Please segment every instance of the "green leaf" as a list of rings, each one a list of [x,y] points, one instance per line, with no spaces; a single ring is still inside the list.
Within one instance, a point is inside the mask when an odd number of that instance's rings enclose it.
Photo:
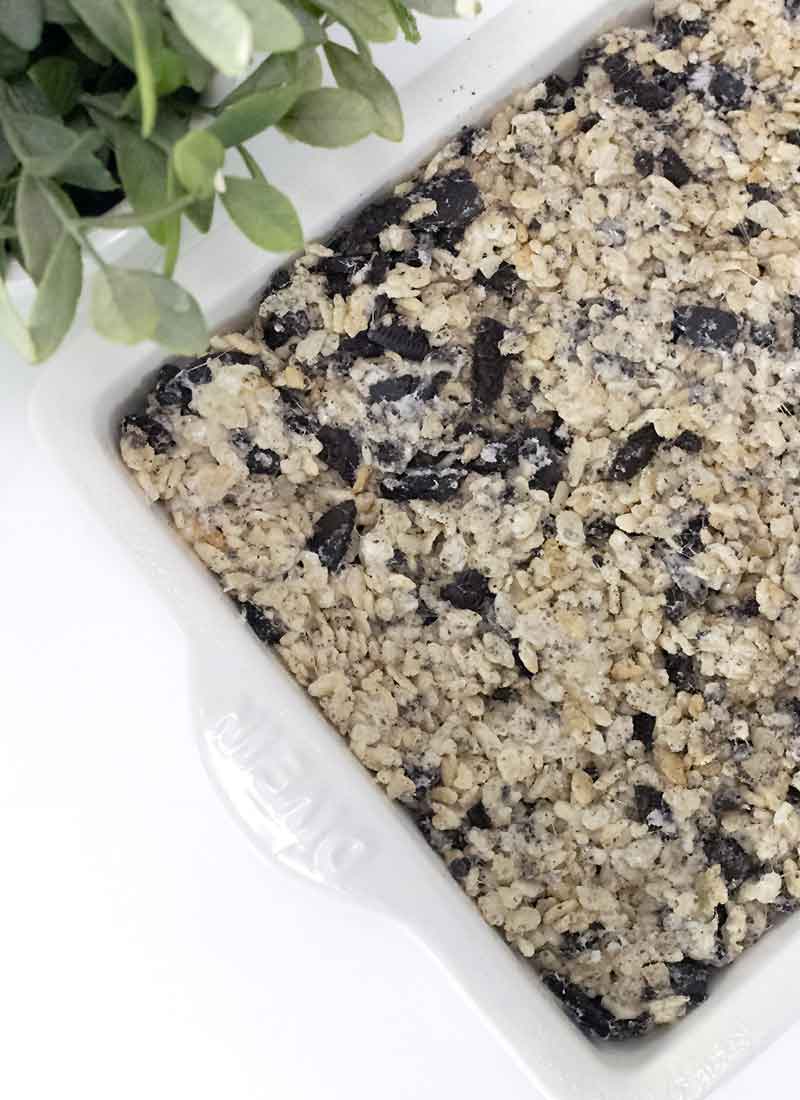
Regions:
[[[52,56],[43,58],[28,68],[28,75],[44,95],[57,115],[66,115],[71,111],[77,102],[81,87],[81,77],[78,63],[69,58]]]
[[[9,174],[18,164],[18,160],[8,144],[4,137],[0,133],[0,180],[5,179]]]
[[[215,111],[218,115],[229,106],[251,95],[256,92],[286,84],[297,84],[300,91],[310,90],[319,86],[322,79],[322,67],[315,49],[302,49],[293,54],[274,54],[267,58],[239,85],[216,106]]]
[[[322,65],[318,54],[314,48],[300,50],[296,55],[297,61],[297,72],[296,79],[302,91],[312,91],[318,89],[323,81]]]
[[[154,67],[153,54],[159,53],[161,45],[159,23],[152,18],[153,10],[140,3],[140,0],[120,0],[121,6],[129,25],[133,48],[134,70],[136,74],[141,114],[141,133],[145,138],[151,133],[155,122],[157,110],[156,75]]]
[[[105,68],[112,63],[111,51],[98,42],[94,34],[87,30],[83,23],[76,23],[72,25],[63,28],[73,41],[73,45],[92,62]]]
[[[188,79],[187,64],[182,56],[174,50],[168,47],[163,47],[158,60],[158,66],[156,82],[156,93],[159,97],[167,96],[182,86]]]
[[[250,60],[253,50],[253,31],[249,20],[234,0],[166,0],[167,6],[179,28],[201,54],[225,75],[237,75],[242,72]]]
[[[208,336],[201,312],[194,298],[170,279],[148,271],[108,267],[98,273],[94,282],[92,300],[92,321],[98,332],[109,339],[126,344],[133,344],[146,339],[156,339],[171,351],[184,354],[197,354],[207,346]]]
[[[173,161],[177,178],[183,187],[191,194],[200,197],[208,197],[213,194],[215,173],[222,167],[225,155],[224,147],[218,138],[208,130],[197,129],[189,132],[175,145],[173,152]]]
[[[31,362],[35,362],[36,352],[31,335],[11,300],[4,280],[0,279],[0,333],[22,357]]]
[[[180,30],[170,19],[165,17],[162,24],[163,31],[166,43],[182,58],[189,83],[195,91],[200,92],[205,91],[213,74],[213,68],[210,64],[195,48],[186,38]]]
[[[6,138],[25,170],[36,176],[55,177],[69,183],[96,190],[114,190],[117,186],[116,181],[92,153],[102,142],[102,135],[92,129],[79,134],[51,118],[20,112],[3,107],[0,111],[0,118]]]
[[[479,0],[407,0],[408,7],[422,12],[428,15],[439,18],[468,17],[474,16],[480,13],[481,7]]]
[[[347,27],[369,41],[380,42],[392,41],[396,35],[398,27],[396,15],[389,0],[314,0],[317,6]]]
[[[303,33],[303,39],[306,46],[318,46],[323,44],[325,40],[325,34],[323,29],[320,25],[318,17],[293,0],[283,0],[284,6],[290,10],[300,25]]]
[[[302,94],[278,126],[290,137],[310,145],[329,148],[339,147],[354,143],[367,135],[374,129],[377,117],[370,103],[364,96],[350,89],[336,88],[322,88]]]
[[[253,243],[267,250],[280,252],[292,251],[302,246],[303,240],[302,230],[295,209],[286,195],[262,179],[244,179],[236,177],[226,177],[221,199],[229,215],[237,226]]]
[[[401,32],[406,40],[411,43],[416,44],[420,42],[421,38],[415,16],[413,14],[402,0],[392,0],[392,6],[398,21]]]
[[[43,21],[43,9],[42,0],[0,0],[0,33],[21,49],[32,50],[38,45],[41,37]]]
[[[79,23],[73,25],[65,26],[65,30],[78,50],[88,58],[104,68],[110,65],[112,60],[111,51],[101,44],[87,28]]]
[[[141,137],[138,131],[129,123],[107,119],[102,122],[104,132],[112,137],[116,155],[119,174],[126,196],[137,215],[146,216],[164,206],[167,200],[167,158],[164,152],[151,142]],[[147,231],[157,243],[164,244],[166,228],[162,222],[147,224]]]
[[[46,22],[50,22],[62,25],[73,24],[78,22],[77,16],[67,0],[44,0],[44,17]]]
[[[325,45],[325,53],[335,80],[341,88],[349,88],[361,93],[371,104],[377,119],[374,129],[377,134],[392,141],[401,141],[403,136],[403,115],[398,98],[392,86],[382,73],[362,57],[341,45],[330,42]]]
[[[155,340],[172,353],[189,355],[198,354],[208,347],[209,334],[200,307],[192,295],[169,278],[149,272],[140,272],[148,286],[157,306],[158,316],[155,332]]]
[[[141,278],[144,272],[108,267],[96,273],[93,283],[91,305],[92,322],[97,332],[111,340],[126,344],[133,344],[154,336],[158,321],[158,309],[152,293],[146,281]]]
[[[227,147],[235,146],[260,133],[283,117],[297,98],[300,92],[299,85],[289,84],[257,92],[237,101],[229,106],[219,114],[209,126],[210,131]]]
[[[181,227],[181,213],[176,213],[165,220],[165,232],[163,266],[164,276],[170,276],[173,272],[176,265],[180,247]],[[176,199],[178,190],[173,159],[169,157],[167,169],[167,200]]]
[[[17,228],[25,269],[36,284],[42,279],[50,256],[54,250],[64,231],[63,224],[47,197],[44,185],[34,177],[23,171],[17,188],[14,220]]]
[[[80,295],[82,282],[82,262],[80,245],[65,232],[49,259],[35,298],[29,321],[29,328],[35,351],[35,361],[40,362],[49,357],[58,347],[72,324]]]
[[[44,94],[26,75],[10,83],[0,82],[0,109],[7,107],[25,114],[44,115],[52,118],[54,113],[49,102]]]
[[[253,31],[253,43],[256,50],[273,53],[290,52],[299,48],[303,43],[304,38],[302,28],[295,16],[280,0],[237,0],[238,5],[249,18]]]
[[[119,0],[69,0],[72,6],[95,37],[129,68],[134,70],[134,44],[130,26]]]
[[[0,36],[0,77],[9,77],[24,71],[27,65],[29,56],[27,52]]]
[[[237,150],[243,161],[252,179],[265,181],[265,177],[258,163],[244,145],[239,145]]]
[[[207,198],[201,199],[193,203],[186,210],[187,216],[201,233],[207,233],[212,223],[215,197],[214,193]]]

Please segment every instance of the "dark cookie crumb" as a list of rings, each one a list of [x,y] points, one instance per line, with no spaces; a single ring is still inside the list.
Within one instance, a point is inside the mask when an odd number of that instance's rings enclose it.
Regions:
[[[406,470],[404,474],[387,476],[380,484],[380,495],[386,499],[397,501],[418,500],[434,500],[440,502],[447,501],[456,495],[466,474],[466,470],[454,467],[439,469],[425,466]]]
[[[280,457],[274,450],[267,448],[253,447],[246,456],[246,462],[249,472],[254,475],[260,475],[275,476],[280,473]]]
[[[699,348],[731,350],[736,342],[739,332],[739,323],[735,314],[719,308],[696,305],[675,308],[672,328],[674,341],[685,341]]]
[[[468,569],[456,575],[453,581],[443,586],[440,592],[441,598],[456,608],[479,611],[483,605],[491,596],[488,580],[485,576],[475,569]]]
[[[730,889],[736,889],[745,881],[759,873],[760,865],[732,836],[719,832],[711,832],[703,838],[703,845],[706,857],[713,864],[719,864],[723,876]]]
[[[322,445],[320,457],[325,464],[337,471],[347,484],[352,485],[361,461],[361,449],[353,437],[346,429],[331,425],[323,425],[317,433],[317,438]]]
[[[707,999],[708,993],[708,986],[712,971],[712,966],[689,958],[685,958],[681,962],[667,963],[670,981],[674,993],[687,997],[691,1006],[699,1005]]]
[[[268,610],[246,600],[241,605],[246,622],[261,641],[269,645],[277,644],[286,632],[286,627],[274,612],[270,613]]]
[[[629,435],[617,451],[609,467],[608,477],[614,481],[629,481],[651,462],[663,441],[650,422]]]
[[[644,745],[645,749],[649,751],[653,748],[656,717],[640,711],[633,716],[633,730],[632,737]]]
[[[262,336],[265,344],[272,350],[276,350],[284,346],[292,337],[303,337],[309,332],[310,326],[308,315],[302,311],[288,312],[282,315],[272,314],[262,319]]]
[[[346,500],[328,510],[316,521],[313,533],[307,544],[308,550],[317,554],[322,565],[334,572],[339,568],[349,547],[356,519],[356,506],[352,500]]]
[[[167,454],[174,446],[174,439],[168,430],[155,418],[143,414],[127,415],[122,422],[121,429],[123,434],[139,433],[144,440],[153,450],[157,454]]]
[[[686,430],[682,432],[672,441],[672,445],[681,449],[689,453],[696,454],[702,450],[703,445],[703,441],[701,437],[692,431]]]

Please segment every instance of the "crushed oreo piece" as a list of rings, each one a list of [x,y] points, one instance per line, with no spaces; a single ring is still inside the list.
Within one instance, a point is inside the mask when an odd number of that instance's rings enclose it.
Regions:
[[[255,446],[249,451],[246,457],[246,462],[249,472],[254,475],[275,476],[280,473],[281,458],[274,450]]]
[[[273,645],[280,641],[286,631],[286,627],[274,612],[270,614],[267,610],[249,601],[244,601],[241,605],[246,622],[261,641],[269,645]]]
[[[582,1030],[591,1036],[605,1040],[617,1040],[630,1038],[643,1034],[648,1025],[648,1016],[645,1014],[633,1019],[619,1019],[603,1006],[601,998],[592,996],[575,984],[558,974],[550,973],[544,976],[543,980],[548,989],[558,997],[565,1011]]]
[[[740,75],[730,68],[721,65],[716,67],[714,74],[709,85],[709,92],[719,105],[730,109],[735,109],[741,106],[746,92],[746,82]]]
[[[656,718],[644,712],[639,712],[634,714],[632,719],[633,727],[632,737],[644,745],[645,749],[649,751],[652,749],[654,741],[654,734],[656,723]]]
[[[357,471],[361,461],[361,451],[359,445],[353,437],[346,429],[332,425],[323,425],[317,433],[317,438],[322,445],[320,457],[325,464],[336,471],[349,486],[354,483]]]
[[[751,321],[750,328],[750,339],[757,347],[764,348],[771,348],[775,346],[777,339],[777,331],[774,324],[760,325]]]
[[[457,467],[435,468],[423,466],[406,469],[405,473],[387,476],[380,484],[380,494],[383,498],[394,501],[423,500],[432,500],[440,503],[452,499],[458,492],[467,470]]]
[[[395,402],[415,393],[419,387],[422,380],[419,375],[404,374],[400,375],[394,375],[371,384],[369,390],[369,403],[376,403],[382,401]]]
[[[460,167],[445,175],[435,176],[415,190],[410,197],[415,202],[425,199],[433,199],[437,205],[436,211],[421,218],[415,224],[416,229],[437,229],[443,227],[465,227],[483,211],[483,201],[479,190],[467,170]]]
[[[352,500],[346,500],[330,508],[316,521],[312,535],[307,544],[307,549],[317,554],[322,565],[334,573],[339,568],[349,547],[356,520],[356,506]]]
[[[503,473],[512,468],[519,461],[520,441],[516,435],[510,435],[503,438],[487,441],[478,456],[469,463],[469,469],[479,474],[486,475],[497,473]]]
[[[702,438],[697,434],[689,430],[684,430],[672,441],[672,445],[688,453],[697,454],[702,450],[703,442]]]
[[[506,329],[499,321],[491,318],[482,318],[477,329],[473,351],[472,370],[473,396],[477,404],[487,409],[495,403],[502,393],[506,372],[511,359],[501,353],[500,348]]]
[[[679,652],[674,654],[664,652],[664,664],[669,680],[675,687],[677,691],[692,693],[696,690],[697,682],[694,658]]]
[[[457,881],[461,881],[468,875],[472,865],[470,859],[466,857],[458,857],[449,864],[449,869],[451,874]]]
[[[650,815],[654,813],[659,814],[666,820],[671,819],[671,812],[663,796],[662,792],[651,786],[644,784],[635,784],[634,789],[634,816],[636,821],[642,824],[647,824],[652,830],[660,827],[649,821]]]
[[[369,330],[369,338],[371,342],[381,348],[392,351],[406,359],[414,361],[422,361],[430,351],[429,339],[421,329],[414,329],[402,324],[396,323],[387,325],[377,325]]]
[[[708,33],[709,25],[705,19],[685,20],[670,15],[656,20],[656,32],[664,40],[666,48],[673,49],[678,48],[685,37],[695,37],[702,38]]]
[[[697,305],[676,307],[674,314],[672,332],[674,341],[685,341],[700,349],[718,349],[731,350],[736,342],[739,332],[739,321],[734,313],[720,308]]]
[[[475,805],[468,810],[466,814],[466,820],[469,826],[480,829],[488,829],[492,828],[493,824],[484,804],[482,801],[478,801]]]
[[[615,91],[618,103],[639,107],[649,113],[654,113],[667,109],[672,105],[674,97],[669,89],[647,79],[638,67],[630,62],[624,52],[619,52],[606,58],[603,63],[603,67]]]
[[[515,267],[504,260],[490,277],[483,276],[479,271],[476,275],[476,283],[496,292],[502,297],[508,299],[512,297],[515,290],[522,283]]]
[[[391,196],[387,198],[373,203],[364,208],[350,226],[336,236],[330,246],[334,251],[352,254],[373,252],[379,233],[391,225],[400,223],[403,216],[410,206],[410,201],[407,197]]]
[[[423,601],[419,599],[417,607],[417,613],[421,619],[424,626],[429,626],[438,620],[438,613],[433,610]]]
[[[283,419],[287,429],[296,434],[301,435],[316,434],[319,427],[317,420],[307,409],[302,391],[295,390],[285,387],[279,389],[279,395],[284,405]]]
[[[673,623],[677,623],[693,609],[693,603],[686,592],[685,592],[676,584],[672,584],[665,592],[665,602],[664,613],[667,619]]]
[[[703,847],[706,857],[710,863],[719,865],[724,879],[731,889],[736,889],[746,880],[758,874],[761,868],[760,863],[743,848],[734,837],[715,830],[703,837]]]
[[[144,414],[127,415],[122,422],[121,427],[122,433],[135,431],[141,434],[145,441],[153,450],[157,454],[166,454],[174,445],[174,439],[168,430],[159,421],[152,417]]]
[[[261,322],[263,341],[272,350],[276,350],[284,346],[292,337],[303,337],[309,332],[310,324],[307,313],[303,310],[288,312],[282,315],[271,314],[263,318]]]
[[[162,407],[177,407],[184,411],[188,410],[193,395],[190,387],[183,379],[183,371],[179,365],[172,363],[166,363],[160,368],[154,392],[155,399]]]
[[[637,172],[641,177],[646,178],[653,174],[655,167],[655,157],[651,151],[640,150],[634,156],[634,166]]]
[[[563,469],[562,447],[555,445],[552,434],[544,429],[529,429],[523,437],[520,444],[520,457],[526,460],[535,467],[529,483],[532,488],[545,490],[551,495],[562,479]]]
[[[687,997],[690,1005],[695,1006],[704,1002],[708,995],[708,984],[713,968],[707,964],[688,958],[678,962],[666,964],[669,973],[670,983],[675,994]]]
[[[455,576],[453,581],[443,586],[440,591],[441,598],[458,609],[464,610],[479,611],[484,604],[491,596],[488,579],[476,569],[466,569]]]
[[[598,517],[584,525],[584,535],[586,543],[591,546],[596,547],[603,546],[607,543],[610,536],[617,529],[615,520],[602,517]]]
[[[614,456],[609,467],[608,478],[615,481],[629,481],[648,465],[655,456],[663,441],[651,423],[647,423],[627,437]]]
[[[690,169],[676,151],[670,147],[666,147],[659,157],[659,163],[662,175],[675,186],[680,188],[686,185],[693,177]]]

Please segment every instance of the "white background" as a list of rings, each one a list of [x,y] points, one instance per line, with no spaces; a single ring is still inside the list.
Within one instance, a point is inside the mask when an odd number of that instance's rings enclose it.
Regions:
[[[194,1100],[410,1100],[455,1096],[537,1100],[530,1087],[419,947],[391,923],[353,909],[261,860],[223,810],[200,765],[190,729],[187,678],[181,636],[139,576],[120,561],[105,533],[65,491],[28,431],[27,404],[38,374],[0,350],[0,1033],[0,1095],[13,1100],[41,1100],[55,1096],[93,1100],[190,1097]],[[795,1076],[797,1027],[717,1094],[715,1100],[744,1100],[786,1089]],[[470,25],[427,22],[422,47],[397,45],[380,51],[381,62],[400,84],[472,29]],[[489,16],[505,3],[486,3]]]

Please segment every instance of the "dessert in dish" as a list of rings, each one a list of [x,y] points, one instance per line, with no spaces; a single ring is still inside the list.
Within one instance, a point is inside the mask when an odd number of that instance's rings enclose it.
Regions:
[[[386,793],[405,807],[484,917],[535,968],[580,1026],[599,1038],[624,1038],[673,1021],[706,998],[714,971],[732,961],[800,900],[800,539],[800,10],[794,0],[661,1],[649,29],[616,29],[589,47],[574,80],[550,77],[501,107],[488,126],[461,131],[416,174],[273,277],[249,329],[216,337],[208,356],[163,366],[143,410],[124,419],[123,461],[241,608],[243,619],[308,691]]]

